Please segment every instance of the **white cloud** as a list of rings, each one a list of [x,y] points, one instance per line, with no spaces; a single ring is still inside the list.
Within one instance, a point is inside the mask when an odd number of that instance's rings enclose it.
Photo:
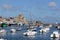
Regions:
[[[2,7],[7,9],[8,7],[8,9],[14,7],[11,5],[7,4],[3,4]]]
[[[15,11],[15,12],[22,9],[22,7],[20,6],[16,6],[8,4],[4,4],[0,7],[4,9],[4,10],[8,9],[10,11]]]
[[[56,7],[56,5],[57,7],[56,2],[49,2],[48,5],[50,7]]]

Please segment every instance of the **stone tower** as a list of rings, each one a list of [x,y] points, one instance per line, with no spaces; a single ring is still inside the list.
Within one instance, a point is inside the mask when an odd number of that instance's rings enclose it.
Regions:
[[[21,14],[19,15],[15,18],[16,23],[17,22],[18,24],[18,22],[22,22],[23,24],[27,24],[28,22],[26,18]]]

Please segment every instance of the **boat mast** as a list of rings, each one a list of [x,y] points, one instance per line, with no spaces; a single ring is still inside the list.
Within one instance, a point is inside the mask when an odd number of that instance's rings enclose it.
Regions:
[[[30,21],[29,26],[33,25],[32,24],[32,15],[30,11]]]
[[[30,11],[29,15],[30,17],[30,24],[29,22],[30,26],[32,26],[33,22],[32,21],[32,15],[31,10]],[[30,8],[31,9],[32,9],[32,5],[31,3]]]

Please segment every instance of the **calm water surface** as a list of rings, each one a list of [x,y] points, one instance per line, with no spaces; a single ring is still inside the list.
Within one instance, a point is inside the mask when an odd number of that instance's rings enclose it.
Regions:
[[[34,36],[24,36],[23,33],[26,32],[27,28],[26,27],[22,27],[22,31],[18,31],[15,33],[10,33],[10,29],[12,28],[17,29],[21,27],[19,27],[15,25],[15,26],[5,28],[6,31],[7,29],[7,34],[0,34],[0,38],[4,38],[6,40],[60,40],[59,38],[54,39],[50,38],[50,36],[53,32],[54,30],[58,30],[56,28],[52,27],[50,29],[47,33],[42,34],[38,31],[41,29],[37,27],[37,34]],[[58,31],[60,32],[59,29]]]

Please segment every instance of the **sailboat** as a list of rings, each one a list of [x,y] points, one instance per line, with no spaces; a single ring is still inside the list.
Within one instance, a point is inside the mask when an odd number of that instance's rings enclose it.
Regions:
[[[34,35],[38,32],[34,31],[33,32],[33,28],[35,31],[36,29],[35,30],[32,22],[32,18],[31,17],[32,17],[30,13],[30,17],[29,27],[26,29],[28,29],[27,32],[23,33],[23,35],[28,36]]]

